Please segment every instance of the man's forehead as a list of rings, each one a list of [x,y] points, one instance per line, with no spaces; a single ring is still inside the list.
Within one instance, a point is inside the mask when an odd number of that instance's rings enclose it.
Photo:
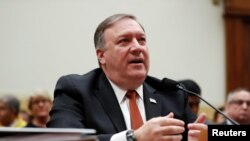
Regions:
[[[233,98],[237,98],[250,99],[250,93],[246,91],[240,91],[236,93]]]
[[[135,29],[130,29],[128,28],[124,30],[114,30],[110,32],[106,32],[106,33],[105,37],[109,37],[107,38],[111,37],[116,38],[116,39],[122,37],[129,37],[133,36],[140,37],[146,37],[145,33],[141,30]],[[113,34],[110,34],[111,33]]]

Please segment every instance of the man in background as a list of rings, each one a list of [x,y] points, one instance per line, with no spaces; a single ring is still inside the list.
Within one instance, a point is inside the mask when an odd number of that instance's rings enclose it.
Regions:
[[[186,89],[195,93],[201,96],[201,89],[199,85],[193,80],[189,79],[183,79],[185,80],[180,80],[179,83],[183,84]],[[190,94],[188,94],[188,102],[191,109],[193,113],[195,113],[197,116],[199,111],[200,105],[200,98],[194,95]]]
[[[181,83],[185,88],[186,89],[199,95],[200,97],[202,93],[201,88],[198,84],[198,83],[191,79],[182,79],[184,80],[180,80],[179,83]],[[200,104],[201,100],[200,99],[198,96],[192,94],[188,94],[188,103],[193,113],[194,113],[198,116],[200,108]],[[209,120],[206,120],[205,124],[213,124],[213,122]]]
[[[215,111],[213,115],[213,123],[216,124],[220,124],[224,122],[225,122],[225,120],[226,118],[221,114],[217,111]],[[226,114],[225,111],[225,110],[224,106],[220,106],[218,109],[225,114]]]
[[[248,126],[250,123],[250,92],[248,89],[242,88],[237,88],[228,94],[225,106],[225,113],[232,119],[237,122],[241,125],[247,124]],[[226,121],[221,124],[228,125],[232,125],[232,123],[228,120],[224,120]]]

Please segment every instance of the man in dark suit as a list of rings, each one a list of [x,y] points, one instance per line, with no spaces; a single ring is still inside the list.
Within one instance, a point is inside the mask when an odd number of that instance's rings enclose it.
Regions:
[[[144,28],[139,23],[134,16],[126,14],[116,14],[104,20],[97,28],[94,37],[95,46],[100,68],[95,69],[84,75],[69,75],[61,77],[58,81],[55,89],[53,106],[50,115],[50,120],[47,127],[74,128],[90,128],[96,130],[98,137],[101,141],[121,141],[126,140],[130,141],[175,140],[187,140],[187,136],[190,141],[197,141],[201,129],[205,129],[208,127],[203,123],[206,117],[203,114],[196,119],[196,116],[191,112],[187,102],[187,96],[180,91],[173,89],[163,88],[159,87],[160,80],[147,75],[149,68],[149,57]],[[129,91],[135,91],[136,103],[131,105],[132,98],[126,93]],[[137,114],[136,120],[144,123],[138,127],[134,127],[134,113]],[[137,106],[136,110],[130,110]],[[139,108],[139,113],[131,111],[138,111]]]

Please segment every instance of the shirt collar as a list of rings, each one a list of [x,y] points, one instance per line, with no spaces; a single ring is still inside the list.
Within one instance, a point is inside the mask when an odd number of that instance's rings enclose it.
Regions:
[[[125,99],[125,97],[127,90],[124,90],[119,87],[110,80],[108,79],[113,89],[119,103],[121,104]],[[135,90],[138,94],[140,99],[143,100],[143,85],[141,85],[136,89]]]

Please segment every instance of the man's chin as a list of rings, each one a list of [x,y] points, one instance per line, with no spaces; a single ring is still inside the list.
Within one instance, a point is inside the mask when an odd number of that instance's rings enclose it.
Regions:
[[[146,78],[147,74],[145,71],[134,71],[136,72],[132,72],[131,75],[132,77],[137,78]]]

